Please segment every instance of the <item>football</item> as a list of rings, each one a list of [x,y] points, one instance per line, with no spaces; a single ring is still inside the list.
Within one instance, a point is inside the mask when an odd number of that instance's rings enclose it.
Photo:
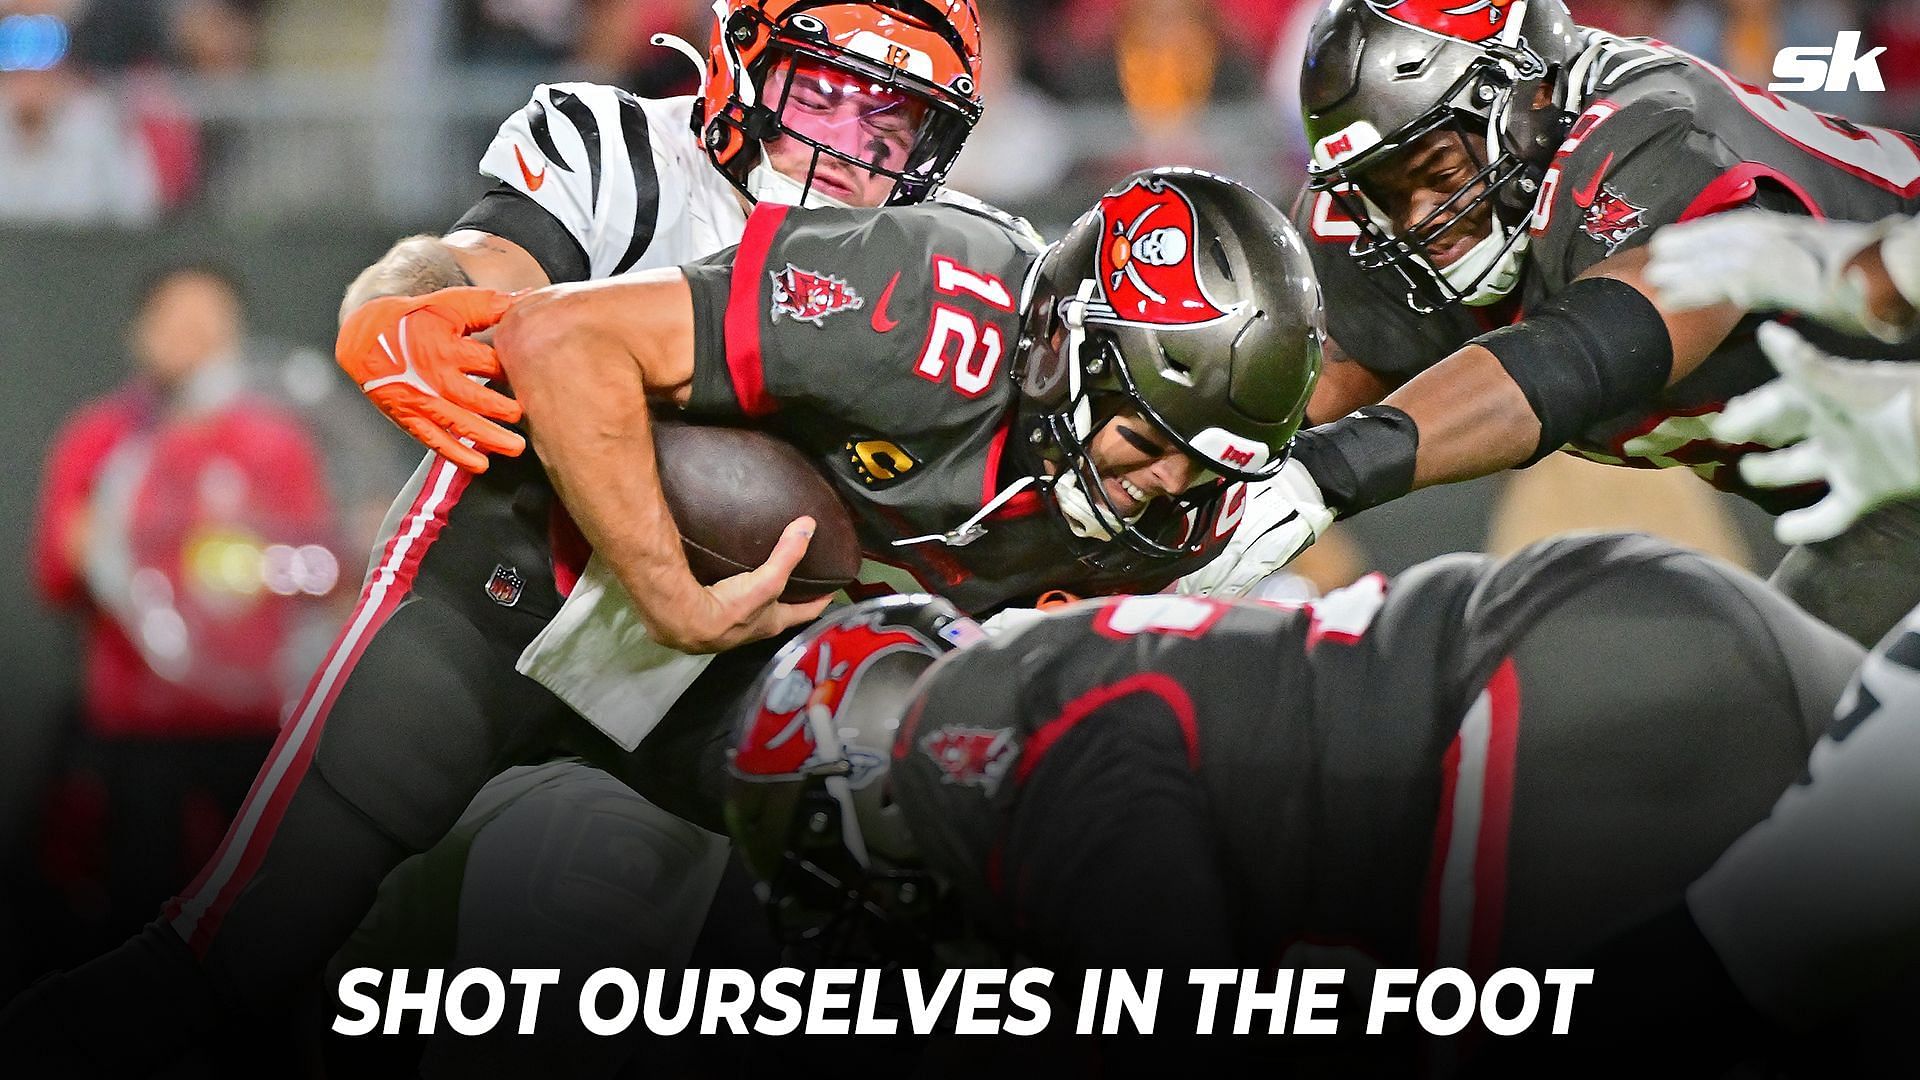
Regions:
[[[854,580],[862,560],[852,517],[828,480],[796,448],[766,433],[738,428],[699,425],[655,417],[653,431],[662,486],[694,575],[705,585],[756,568],[769,556],[787,524],[801,515],[813,516],[817,524],[809,548],[789,579],[782,601],[799,602],[830,594]]]

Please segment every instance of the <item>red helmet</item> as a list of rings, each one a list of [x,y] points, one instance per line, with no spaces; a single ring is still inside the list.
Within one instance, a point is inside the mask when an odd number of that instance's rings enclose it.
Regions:
[[[760,144],[785,135],[812,149],[812,164],[806,177],[791,177],[810,188],[823,155],[894,180],[888,204],[919,202],[939,186],[980,114],[980,28],[974,0],[871,0],[861,3],[826,0],[716,0],[716,14],[722,14],[709,46],[703,91],[693,113],[693,129],[716,166],[750,197],[748,174],[760,160]],[[883,102],[896,145],[866,159],[811,132],[790,111],[797,73],[829,78]]]

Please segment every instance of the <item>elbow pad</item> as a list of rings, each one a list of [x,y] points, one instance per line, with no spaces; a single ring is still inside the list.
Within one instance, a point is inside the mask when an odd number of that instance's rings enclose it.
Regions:
[[[1645,402],[1665,388],[1672,369],[1672,342],[1663,317],[1651,300],[1631,285],[1609,278],[1577,279],[1519,323],[1483,334],[1472,342],[1492,352],[1524,394],[1542,429],[1528,466],[1569,442],[1590,426]]]

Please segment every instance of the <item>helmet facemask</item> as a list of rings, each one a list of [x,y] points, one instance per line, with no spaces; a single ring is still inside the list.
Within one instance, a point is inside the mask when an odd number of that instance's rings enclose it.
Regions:
[[[930,962],[941,935],[961,931],[949,909],[956,903],[924,864],[902,807],[892,798],[892,747],[919,678],[937,657],[984,637],[978,627],[943,600],[925,596],[894,596],[837,609],[786,644],[757,681],[736,724],[724,810],[738,852],[755,876],[777,940],[815,962],[867,960]]]
[[[939,187],[981,113],[974,72],[978,59],[889,5],[828,4],[809,5],[796,14],[788,4],[776,20],[756,5],[739,6],[722,26],[708,69],[724,76],[707,89],[694,121],[710,157],[748,197],[797,205],[908,204],[923,201]],[[847,181],[867,195],[868,179],[863,173],[893,182],[883,201],[846,191]],[[769,154],[776,140],[798,150],[777,171]],[[827,184],[840,190],[822,190],[822,176],[835,176]]]
[[[1258,475],[1230,469],[1200,454],[1140,396],[1111,336],[1089,321],[1086,304],[1096,289],[1094,280],[1084,280],[1076,294],[1052,306],[1052,325],[1039,340],[1059,339],[1058,351],[1042,346],[1030,351],[1025,363],[1055,369],[1052,375],[1028,374],[1064,380],[1064,390],[1053,407],[1035,407],[1032,395],[1023,399],[1023,424],[1039,482],[1069,536],[1077,557],[1085,564],[1107,572],[1137,572],[1197,554],[1203,547],[1229,481],[1259,479],[1279,466]],[[1102,431],[1124,413],[1145,421],[1163,443],[1195,461],[1194,475],[1184,492],[1158,494],[1130,513],[1116,506],[1093,448]]]
[[[1311,187],[1328,193],[1360,230],[1349,251],[1364,270],[1392,270],[1406,287],[1409,306],[1422,315],[1458,304],[1481,306],[1499,301],[1517,285],[1530,237],[1528,227],[1541,187],[1546,162],[1558,140],[1515,139],[1511,132],[1535,116],[1534,97],[1555,72],[1521,40],[1483,43],[1483,52],[1428,111],[1384,137],[1362,123],[1319,140],[1309,170]],[[1397,230],[1381,203],[1367,194],[1370,179],[1398,172],[1435,134],[1455,139],[1468,155],[1473,171],[1447,198],[1412,224]],[[1435,266],[1428,249],[1463,220],[1485,216],[1486,234],[1447,267]],[[1521,20],[1513,19],[1508,28],[1517,34]]]

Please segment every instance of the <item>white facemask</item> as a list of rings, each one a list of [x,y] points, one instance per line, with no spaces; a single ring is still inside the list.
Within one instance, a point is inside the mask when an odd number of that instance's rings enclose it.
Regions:
[[[780,205],[801,206],[804,197],[804,208],[845,207],[851,205],[825,194],[817,188],[804,189],[802,183],[774,169],[762,155],[762,160],[751,169],[746,178],[747,191],[756,201]]]

